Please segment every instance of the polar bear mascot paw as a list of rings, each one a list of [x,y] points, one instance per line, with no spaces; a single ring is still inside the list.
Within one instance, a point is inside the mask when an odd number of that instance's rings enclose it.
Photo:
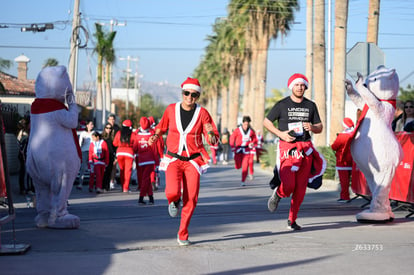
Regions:
[[[58,217],[51,215],[48,220],[48,227],[50,228],[63,229],[75,229],[79,228],[80,224],[80,218],[74,215],[68,213],[68,214]]]
[[[390,211],[391,212],[373,212],[369,209],[361,212],[356,215],[356,218],[358,222],[363,223],[383,223],[392,222],[394,219],[394,213]]]
[[[391,210],[389,199],[389,193],[391,185],[396,169],[402,158],[402,149],[391,127],[391,123],[394,117],[396,100],[399,89],[399,80],[395,69],[389,69],[383,66],[379,66],[376,71],[372,72],[364,81],[361,74],[358,73],[358,79],[355,84],[356,90],[352,87],[352,82],[348,80],[345,81],[346,90],[348,95],[358,109],[362,110],[360,120],[359,118],[355,130],[355,135],[351,145],[351,151],[354,161],[365,177],[372,196],[369,209],[362,212],[356,215],[357,221],[374,223],[391,221],[395,218]]]

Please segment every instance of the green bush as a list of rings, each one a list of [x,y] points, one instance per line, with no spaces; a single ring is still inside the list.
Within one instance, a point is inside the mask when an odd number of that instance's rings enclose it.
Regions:
[[[321,147],[317,147],[317,150],[323,155],[327,162],[327,167],[324,176],[325,179],[335,179],[336,165],[336,159],[334,151],[332,150],[330,146],[319,146]]]
[[[323,155],[327,162],[327,167],[324,176],[325,179],[334,179],[335,177],[336,167],[335,169],[336,163],[336,159],[334,151],[328,146],[322,146],[317,148],[318,151]],[[276,163],[275,154],[276,148],[276,144],[270,143],[264,145],[264,149],[266,149],[266,150],[261,157],[261,162],[263,166],[267,168],[267,167],[273,170],[274,167]]]

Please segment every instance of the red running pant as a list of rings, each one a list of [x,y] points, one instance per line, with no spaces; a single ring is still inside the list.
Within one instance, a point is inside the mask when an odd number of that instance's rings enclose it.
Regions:
[[[279,173],[280,173],[281,185],[278,187],[277,194],[282,198],[288,197],[292,195],[290,208],[289,215],[289,219],[292,223],[296,221],[299,210],[304,198],[306,191],[308,180],[310,174],[312,163],[312,157],[304,157],[301,163],[301,165],[298,171],[291,171],[292,163],[295,157],[288,157],[290,158],[285,158],[281,161]]]
[[[241,181],[244,182],[245,182],[246,179],[249,172],[252,176],[254,173],[254,167],[253,169],[254,163],[254,154],[242,154],[242,166],[241,164],[242,172],[242,177]]]
[[[103,178],[105,169],[105,165],[101,164],[95,164],[93,168],[93,172],[90,173],[89,185],[89,189],[93,189],[95,181],[95,177],[96,179],[96,188],[98,188],[102,189]]]
[[[138,166],[137,169],[138,181],[140,184],[140,197],[150,196],[153,195],[153,191],[151,181],[151,173],[154,172],[154,168],[155,169],[153,164],[149,164],[149,165]]]
[[[200,175],[196,168],[188,161],[176,160],[169,164],[166,171],[166,185],[165,192],[168,202],[169,203],[174,202],[179,200],[181,196],[181,187],[182,189],[182,195],[183,207],[181,213],[180,227],[178,233],[179,240],[188,240],[188,227],[196,206],[197,204],[200,186]]]
[[[119,155],[121,156],[117,156],[118,163],[120,170],[120,179],[123,191],[124,192],[128,192],[129,188],[129,186],[132,170],[133,162],[133,158],[126,156]]]
[[[338,174],[340,182],[341,189],[340,194],[340,199],[346,200],[350,200],[349,187],[350,189],[350,177],[351,179],[352,170],[338,170]]]

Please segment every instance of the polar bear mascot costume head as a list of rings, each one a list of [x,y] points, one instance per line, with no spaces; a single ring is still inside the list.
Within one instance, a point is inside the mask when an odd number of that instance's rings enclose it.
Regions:
[[[37,227],[62,228],[78,228],[80,224],[80,218],[67,212],[67,201],[80,166],[79,145],[74,129],[78,126],[78,112],[70,81],[65,66],[60,66],[44,68],[38,75],[35,85],[36,98],[31,107],[31,131],[28,148],[26,166],[35,186],[37,215],[35,220]],[[69,108],[65,105],[65,98]]]
[[[379,66],[376,71],[372,72],[364,81],[361,74],[358,73],[358,79],[355,84],[356,90],[353,87],[351,81],[346,80],[345,84],[348,95],[358,108],[362,110],[361,116],[358,120],[355,132],[355,136],[351,144],[351,152],[354,160],[359,168],[363,173],[365,177],[369,188],[372,194],[372,198],[369,209],[357,214],[356,218],[360,222],[385,222],[394,220],[394,215],[391,210],[389,199],[389,194],[391,183],[397,167],[402,159],[402,149],[391,128],[391,124],[395,111],[396,99],[399,88],[399,80],[395,69],[389,69],[383,66]]]

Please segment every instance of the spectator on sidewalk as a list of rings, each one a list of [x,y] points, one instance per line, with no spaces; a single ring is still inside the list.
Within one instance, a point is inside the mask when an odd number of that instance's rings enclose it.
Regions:
[[[90,173],[89,188],[89,192],[93,192],[94,184],[96,187],[96,193],[102,193],[104,192],[102,188],[104,174],[105,168],[109,162],[109,153],[107,143],[101,138],[101,134],[95,131],[92,134],[92,142],[90,143],[89,154],[89,165]]]
[[[94,123],[90,120],[89,119],[86,123],[86,127],[85,131],[82,131],[79,137],[79,144],[81,148],[82,154],[82,158],[81,167],[79,173],[79,182],[77,186],[76,187],[77,189],[82,190],[83,183],[84,181],[85,173],[87,170],[88,166],[89,150],[90,144],[92,140],[92,135],[94,127]]]
[[[112,178],[112,171],[114,166],[115,160],[116,149],[113,144],[113,139],[114,137],[113,132],[113,128],[112,124],[108,123],[104,126],[104,130],[102,134],[102,138],[106,143],[108,148],[109,156],[109,161],[107,166],[105,169],[102,188],[107,191],[114,189],[115,189],[115,182]]]
[[[353,158],[352,160],[351,150],[345,146],[351,135],[354,129],[354,124],[351,118],[346,117],[343,121],[343,132],[337,134],[337,136],[335,140],[331,146],[332,150],[335,151],[336,159],[336,168],[338,173],[340,184],[341,189],[340,193],[340,197],[338,200],[339,203],[348,202],[350,199],[350,195],[349,191],[352,172]]]
[[[116,156],[117,160],[120,170],[120,179],[122,187],[122,192],[126,193],[130,192],[129,187],[134,159],[135,158],[133,148],[135,140],[132,130],[132,121],[128,119],[123,121],[121,130],[116,133],[113,143],[116,148],[117,146]]]

